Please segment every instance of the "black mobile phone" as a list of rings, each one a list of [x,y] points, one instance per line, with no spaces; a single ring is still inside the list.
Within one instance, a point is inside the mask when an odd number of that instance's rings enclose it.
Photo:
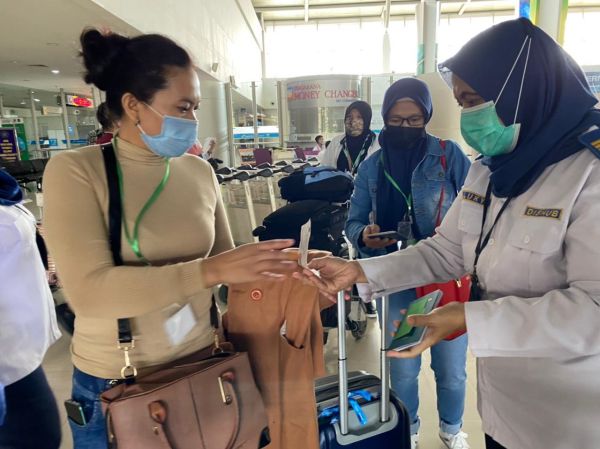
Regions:
[[[383,232],[371,234],[367,236],[370,239],[387,239],[400,240],[400,236],[397,231],[385,231],[387,232]]]
[[[69,400],[65,400],[64,404],[68,418],[78,425],[83,426],[87,424],[86,419],[84,414],[83,409],[80,403],[71,399],[67,399]]]

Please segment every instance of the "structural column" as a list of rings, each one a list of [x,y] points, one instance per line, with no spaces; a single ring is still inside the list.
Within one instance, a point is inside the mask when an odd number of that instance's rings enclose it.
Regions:
[[[233,99],[232,90],[233,88],[231,83],[224,83],[225,95],[226,114],[227,120],[227,132],[228,150],[228,154],[229,160],[225,162],[230,166],[237,166],[236,148],[234,144],[234,134],[233,127],[234,129],[233,106]]]
[[[99,107],[103,100],[102,101],[101,91],[93,86],[91,88],[91,92],[95,111],[97,111]],[[98,125],[100,125],[98,121],[94,120],[96,121]]]
[[[390,12],[391,4],[391,0],[386,0],[384,12],[384,32],[382,44],[382,49],[383,73],[391,73],[391,48],[389,32]]]
[[[429,73],[437,71],[437,30],[440,14],[440,2],[436,0],[421,0],[421,3],[417,5],[417,15],[416,13],[418,32],[418,49],[417,74]]]
[[[519,0],[519,15],[530,19],[533,23],[537,25],[558,42],[562,45],[564,40],[564,33],[568,9],[568,0],[536,0]]]
[[[69,131],[68,114],[65,91],[61,87],[60,92],[61,103],[62,115],[63,127],[65,135],[66,144],[66,148],[69,149],[71,148],[71,143]]]
[[[29,93],[30,95],[30,108],[32,116],[32,120],[34,129],[34,137],[35,141],[36,149],[39,153],[41,150],[40,141],[38,120],[35,105],[34,93],[31,89]]]

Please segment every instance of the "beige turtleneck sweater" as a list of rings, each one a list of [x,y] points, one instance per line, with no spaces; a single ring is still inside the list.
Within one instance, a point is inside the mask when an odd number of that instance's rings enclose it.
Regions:
[[[139,238],[141,251],[153,266],[145,266],[140,263],[122,233],[122,253],[125,266],[114,267],[108,241],[108,193],[103,159],[98,146],[60,153],[51,159],[44,174],[44,224],[49,250],[56,262],[57,270],[69,302],[77,316],[72,344],[73,364],[84,372],[101,378],[119,378],[124,361],[123,354],[117,347],[117,318],[133,317],[132,324],[136,347],[131,353],[132,361],[137,368],[151,367],[177,359],[209,345],[212,341],[209,317],[211,290],[203,285],[201,273],[202,259],[232,248],[233,244],[218,185],[210,165],[198,157],[187,155],[171,159],[171,174],[163,192],[146,214],[140,225]],[[117,154],[123,173],[125,216],[131,233],[138,214],[164,175],[165,160],[148,150],[118,139]],[[176,347],[171,344],[164,326],[166,320],[188,303],[192,306],[197,324]]]

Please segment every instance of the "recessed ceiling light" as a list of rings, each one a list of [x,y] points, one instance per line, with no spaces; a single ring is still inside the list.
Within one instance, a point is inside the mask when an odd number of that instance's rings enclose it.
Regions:
[[[18,61],[16,60],[12,60],[11,63],[14,64],[18,64]]]
[[[60,72],[60,70],[54,69],[50,71],[54,74],[59,74]]]
[[[40,99],[36,98],[34,98],[35,103],[36,102],[40,102]]]
[[[22,105],[26,105],[26,101],[24,100],[23,100],[19,103]]]
[[[46,45],[49,46],[59,46],[59,44],[54,42],[47,42]]]

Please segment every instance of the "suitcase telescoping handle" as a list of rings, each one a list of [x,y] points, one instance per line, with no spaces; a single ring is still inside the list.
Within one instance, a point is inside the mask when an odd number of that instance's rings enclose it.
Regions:
[[[339,291],[337,299],[338,331],[338,358],[339,390],[340,430],[342,435],[348,435],[348,408],[349,404],[348,391],[347,359],[346,344],[345,311],[345,291]],[[390,376],[389,361],[386,356],[386,326],[388,310],[388,296],[381,297],[382,308],[380,320],[382,324],[381,329],[380,366],[380,375],[382,383],[381,387],[380,406],[380,422],[388,422],[390,418]]]

